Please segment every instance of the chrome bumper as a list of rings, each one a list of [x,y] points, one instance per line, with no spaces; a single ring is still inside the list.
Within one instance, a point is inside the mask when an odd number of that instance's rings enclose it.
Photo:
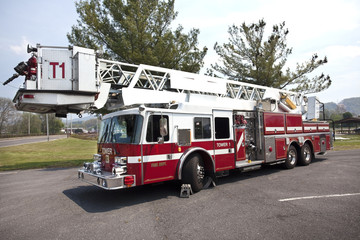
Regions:
[[[108,190],[113,190],[132,187],[136,186],[135,175],[113,175],[112,173],[108,172],[102,172],[101,174],[97,174],[90,171],[84,168],[78,170],[78,178],[83,181],[102,188]],[[133,177],[134,180],[132,184],[125,185],[125,178],[128,177]]]

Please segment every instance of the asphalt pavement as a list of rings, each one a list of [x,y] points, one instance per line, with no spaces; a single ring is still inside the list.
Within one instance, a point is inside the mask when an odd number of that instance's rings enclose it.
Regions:
[[[0,138],[0,148],[3,147],[15,146],[20,145],[39,142],[51,141],[59,139],[65,138],[68,136],[66,135],[49,135],[49,137],[45,135],[42,136],[29,136],[10,138]]]
[[[326,156],[316,159],[311,165],[284,171],[280,166],[269,166],[259,170],[245,173],[233,172],[230,176],[219,179],[216,187],[203,190],[187,198],[179,198],[180,185],[175,182],[137,187],[129,189],[113,191],[106,191],[79,181],[77,177],[76,169],[44,169],[4,172],[0,172],[0,239],[161,239],[326,239],[360,239],[360,150],[329,152]]]

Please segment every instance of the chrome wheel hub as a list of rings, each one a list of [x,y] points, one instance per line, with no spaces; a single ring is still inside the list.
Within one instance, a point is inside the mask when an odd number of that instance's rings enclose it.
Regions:
[[[305,148],[304,151],[304,157],[305,161],[310,161],[311,157],[311,153],[309,149],[307,148]]]
[[[199,182],[203,180],[205,176],[205,171],[204,167],[199,165],[198,163],[197,165],[197,177],[199,181]]]
[[[296,161],[296,152],[294,150],[290,150],[288,154],[288,159],[291,165],[294,165]]]

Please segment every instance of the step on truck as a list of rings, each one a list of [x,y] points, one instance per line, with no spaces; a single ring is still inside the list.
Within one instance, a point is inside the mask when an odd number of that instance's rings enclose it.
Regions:
[[[112,113],[102,116],[96,152],[92,161],[86,163],[78,172],[79,179],[104,189],[113,190],[173,180],[178,180],[185,184],[190,184],[192,192],[197,192],[218,177],[225,176],[232,170],[248,171],[270,164],[282,164],[284,168],[291,169],[298,165],[308,166],[317,155],[322,155],[332,148],[332,134],[328,122],[320,120],[322,105],[316,97],[308,97],[299,93],[251,84],[141,64],[137,65],[102,59],[94,50],[74,46],[66,47],[43,46],[39,44],[35,47],[28,47],[28,51],[33,56],[26,62],[19,63],[15,68],[16,74],[4,83],[6,84],[22,74],[26,80],[13,99],[17,110],[39,113],[54,113],[60,117],[66,117],[67,112],[79,114],[104,108]]]

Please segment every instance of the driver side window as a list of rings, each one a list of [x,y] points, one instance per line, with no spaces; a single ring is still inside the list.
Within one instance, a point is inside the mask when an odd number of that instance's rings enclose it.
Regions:
[[[158,142],[158,140],[161,136],[160,131],[160,121],[161,117],[165,118],[167,123],[167,129],[169,129],[169,117],[166,115],[152,115],[150,116],[149,116],[147,128],[146,139],[147,142]],[[168,134],[164,136],[164,142],[169,141],[169,134],[167,133]]]

